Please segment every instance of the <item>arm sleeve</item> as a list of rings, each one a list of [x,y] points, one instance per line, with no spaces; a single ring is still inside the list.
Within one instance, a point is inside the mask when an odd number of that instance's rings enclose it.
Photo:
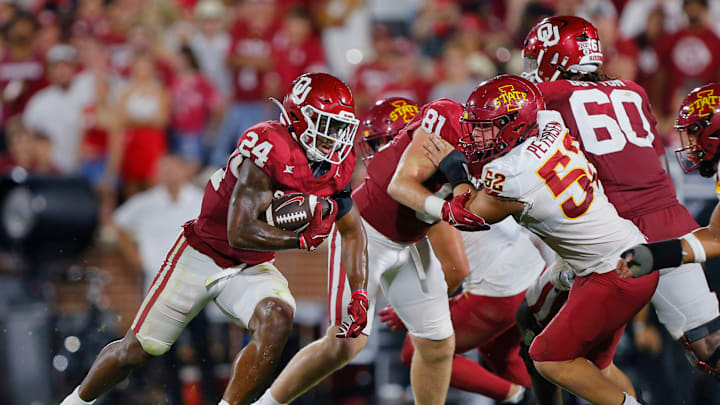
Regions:
[[[338,210],[338,214],[336,220],[341,218],[351,210],[353,205],[353,201],[351,196],[352,190],[349,183],[343,190],[331,196],[331,197],[337,204]]]

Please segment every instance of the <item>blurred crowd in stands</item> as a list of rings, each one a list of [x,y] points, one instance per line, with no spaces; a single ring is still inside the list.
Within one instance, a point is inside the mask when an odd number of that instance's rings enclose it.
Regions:
[[[231,0],[4,0],[0,2],[0,90],[5,153],[0,162],[0,172],[19,164],[34,173],[78,173],[87,177],[113,203],[147,188],[154,181],[159,157],[168,152],[180,155],[196,173],[204,166],[222,167],[239,134],[250,125],[279,115],[267,97],[281,97],[294,77],[306,71],[329,71],[347,81],[353,89],[360,114],[376,99],[398,94],[423,102],[445,96],[462,102],[477,83],[501,72],[518,73],[524,68],[520,50],[525,33],[541,16],[570,13],[588,18],[598,26],[606,59],[604,68],[611,76],[640,82],[651,96],[662,134],[669,134],[676,104],[692,87],[720,77],[720,18],[720,5],[702,0],[544,0],[483,1],[479,0]]]
[[[100,236],[109,228],[125,259],[151,277],[177,232],[177,226],[197,213],[203,191],[191,183],[192,178],[202,188],[209,172],[224,165],[240,134],[252,124],[280,116],[268,97],[282,98],[293,78],[306,71],[328,71],[351,85],[360,115],[379,98],[402,95],[422,103],[446,96],[462,103],[477,84],[499,73],[518,73],[523,70],[522,41],[529,28],[544,16],[565,14],[586,17],[599,28],[605,59],[603,68],[610,76],[639,82],[649,94],[658,120],[658,128],[668,148],[675,145],[672,126],[679,101],[694,87],[720,78],[720,0],[182,0],[0,0],[0,175],[7,175],[19,165],[32,175],[82,175],[92,184],[100,202]],[[650,337],[644,348],[658,353],[661,345]]]

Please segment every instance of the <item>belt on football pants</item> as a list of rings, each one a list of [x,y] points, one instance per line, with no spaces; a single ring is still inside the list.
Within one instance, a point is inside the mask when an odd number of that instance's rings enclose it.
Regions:
[[[230,268],[224,269],[216,273],[212,276],[206,279],[205,285],[207,291],[219,282],[230,278],[242,271],[247,267],[247,264],[243,264]]]
[[[421,289],[424,293],[428,293],[427,280],[426,274],[422,262],[419,252],[415,244],[409,245],[409,250],[410,256],[417,274],[419,282]]]

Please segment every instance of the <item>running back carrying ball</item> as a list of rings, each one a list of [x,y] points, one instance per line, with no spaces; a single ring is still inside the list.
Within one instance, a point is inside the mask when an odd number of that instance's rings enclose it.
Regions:
[[[312,194],[300,193],[289,193],[274,198],[266,211],[265,219],[268,224],[274,226],[287,230],[299,232],[303,231],[308,225],[312,219],[316,206],[318,202],[322,204],[321,208],[324,219],[330,212],[332,206],[326,198],[320,198]]]

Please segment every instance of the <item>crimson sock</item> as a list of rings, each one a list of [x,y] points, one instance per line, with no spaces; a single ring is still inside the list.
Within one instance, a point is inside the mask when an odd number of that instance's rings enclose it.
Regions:
[[[456,354],[453,359],[451,379],[450,385],[457,388],[467,391],[481,394],[498,401],[505,400],[511,388],[512,383],[493,374],[476,362]]]

